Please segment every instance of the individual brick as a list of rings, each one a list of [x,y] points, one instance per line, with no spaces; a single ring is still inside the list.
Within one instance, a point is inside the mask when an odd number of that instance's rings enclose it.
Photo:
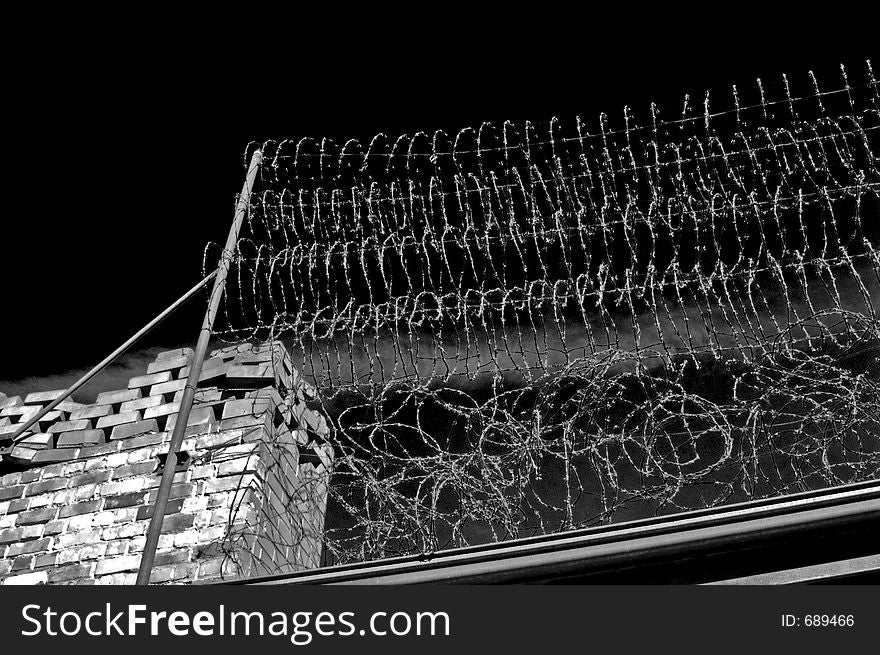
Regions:
[[[88,419],[82,419],[78,420],[71,420],[59,422],[52,425],[48,428],[47,432],[51,434],[55,434],[72,431],[91,429],[91,421]]]
[[[38,469],[30,469],[21,472],[20,483],[25,484],[39,480],[43,476],[44,470]]]
[[[103,392],[98,395],[96,401],[96,405],[120,405],[125,402],[133,401],[142,398],[142,388],[133,388]]]
[[[126,552],[129,540],[123,539],[108,541],[107,544],[107,549],[105,557],[112,557],[126,554]]]
[[[103,501],[103,497],[97,499],[76,503],[64,506],[59,510],[58,517],[59,519],[70,518],[70,517],[93,513],[101,510]]]
[[[201,485],[184,482],[180,482],[172,485],[172,487],[169,493],[169,498],[174,499],[187,498],[191,497],[201,489]],[[151,504],[155,503],[158,493],[158,489],[152,489],[147,498],[147,503]],[[175,481],[178,480],[177,475],[175,477]]]
[[[44,553],[35,557],[33,563],[33,569],[37,570],[55,567],[58,556],[58,553]]]
[[[96,576],[93,582],[97,585],[132,585],[135,583],[137,576],[136,572],[123,572],[106,575]]]
[[[29,586],[47,584],[48,580],[48,576],[47,571],[43,570],[44,571],[25,573],[25,574],[8,577],[2,581],[4,585],[24,585]]]
[[[223,368],[230,360],[219,357],[207,357],[203,362],[202,367],[202,371],[207,371],[219,368]]]
[[[62,475],[67,476],[74,474],[78,474],[85,471],[86,464],[83,460],[78,462],[71,462],[67,464],[63,465]]]
[[[239,350],[237,359],[254,358],[255,361],[270,361],[263,359],[258,359],[262,356],[267,356],[271,355],[274,359],[279,359],[289,358],[288,351],[281,342],[275,341],[258,344],[246,344],[245,348]]]
[[[0,398],[0,410],[10,407],[17,406],[23,404],[22,398],[19,396],[14,396],[6,397],[4,394],[4,398]]]
[[[166,535],[178,533],[185,531],[192,527],[194,520],[194,516],[190,514],[183,514],[179,513],[171,516],[166,516],[162,522],[162,533]]]
[[[254,430],[263,430],[270,433],[272,429],[272,417],[270,413],[265,413],[261,416],[239,416],[232,418],[222,420],[219,424],[219,430],[222,432],[229,430],[233,430],[242,429],[247,431],[245,435],[242,435],[242,439],[246,437],[248,433]],[[263,438],[258,434],[256,438]]]
[[[190,466],[190,479],[195,481],[215,477],[216,475],[216,464],[207,463],[209,464],[197,465]]]
[[[120,448],[124,450],[128,450],[139,449],[158,445],[170,439],[170,435],[166,432],[153,432],[155,433],[145,434],[141,436],[135,436],[119,440]]]
[[[45,507],[26,511],[19,514],[16,523],[17,526],[22,526],[33,525],[47,522],[55,519],[58,512],[58,508],[52,507]]]
[[[16,472],[8,473],[4,475],[0,475],[0,489],[9,486],[20,484],[22,481],[22,471],[18,471]]]
[[[270,414],[274,412],[275,406],[274,402],[268,398],[247,398],[239,400],[231,400],[225,403],[222,418],[227,419],[242,416],[261,416],[268,413]]]
[[[25,492],[25,496],[32,496],[60,490],[66,488],[68,484],[68,480],[62,477],[58,477],[28,484]]]
[[[44,508],[53,504],[52,499],[54,494],[44,494],[42,495],[25,497],[21,500],[28,502],[27,510],[40,508]],[[25,507],[20,510],[23,511]]]
[[[69,480],[69,488],[80,487],[80,486],[89,485],[100,484],[109,480],[113,471],[107,470],[96,470],[71,477]]]
[[[31,461],[35,464],[42,463],[42,464],[66,462],[76,459],[79,455],[81,449],[75,448],[64,448],[62,449],[50,449],[42,451],[37,451]]]
[[[144,413],[144,419],[158,418],[177,413],[180,408],[180,402],[172,402],[154,407],[148,408]]]
[[[239,475],[243,473],[251,473],[255,472],[258,459],[252,456],[244,456],[219,463],[217,477],[222,477],[230,475]]]
[[[137,521],[117,526],[112,526],[104,529],[101,536],[102,540],[125,539],[129,539],[133,537],[139,537],[145,533],[148,528],[148,524],[143,521]]]
[[[55,444],[55,435],[48,433],[35,433],[37,434],[32,434],[18,442],[21,446],[35,450],[43,450],[49,448],[53,448]]]
[[[9,501],[9,504],[7,508],[7,514],[10,515],[26,510],[30,505],[31,498],[20,498]]]
[[[140,411],[163,404],[165,401],[163,396],[147,396],[139,399],[125,402],[120,405],[120,413],[132,411]]]
[[[130,455],[129,453],[121,453],[117,452],[107,456],[104,461],[104,465],[109,468],[113,469],[128,463]]]
[[[106,436],[103,430],[95,429],[90,429],[86,430],[81,430],[62,433],[58,438],[57,443],[57,448],[70,448],[80,446],[92,446],[104,443],[106,442]]]
[[[184,549],[173,550],[162,552],[157,552],[153,563],[157,566],[163,566],[169,564],[184,562],[188,561],[189,557],[189,552]]]
[[[159,396],[164,397],[166,401],[171,399],[176,392],[183,390],[186,384],[186,380],[174,380],[154,385],[150,389],[150,396]]]
[[[0,416],[8,417],[15,423],[22,423],[32,418],[41,411],[42,407],[38,406],[18,405],[7,407],[0,411]]]
[[[193,407],[190,412],[187,422],[187,426],[198,426],[209,425],[217,421],[213,407]],[[173,430],[178,418],[178,413],[169,417],[166,427],[167,431]]]
[[[26,554],[30,554],[42,552],[48,550],[51,546],[52,542],[52,538],[44,538],[15,544],[8,547],[6,554],[6,558]]]
[[[73,493],[73,497],[69,502],[80,502],[94,499],[97,492],[98,484],[89,484],[67,489],[68,491]]]
[[[24,446],[17,445],[10,448],[0,448],[0,459],[6,459],[13,463],[20,465],[27,465],[31,463],[36,454],[41,451]],[[31,433],[24,433],[22,436],[26,438]]]
[[[133,492],[105,498],[105,502],[104,509],[107,510],[134,506],[142,503],[145,497],[146,493],[141,491],[139,492]]]
[[[179,499],[169,500],[166,506],[165,517],[163,520],[163,531],[164,529],[164,524],[170,515],[180,512],[184,502],[184,498],[177,498]],[[154,510],[154,504],[149,504],[138,508],[136,517],[138,521],[152,518]]]
[[[175,576],[175,570],[174,566],[169,565],[165,566],[154,566],[150,573],[150,584],[160,584],[170,582],[176,579]]]
[[[61,402],[54,408],[58,410],[67,414],[68,414],[78,409],[80,409],[86,406],[85,404],[73,401],[68,399]]]
[[[243,343],[219,348],[212,351],[209,354],[211,358],[218,357],[226,360],[231,359],[241,352],[245,352],[252,348],[250,344]]]
[[[158,461],[154,458],[150,458],[145,461],[123,465],[113,470],[113,480],[119,480],[127,478],[152,474],[158,467]]]
[[[86,461],[79,461],[77,462],[72,462],[62,465],[62,471],[61,475],[68,476],[81,473],[85,471],[86,467]]]
[[[279,352],[273,352],[269,349],[258,352],[246,352],[238,354],[235,358],[235,361],[240,364],[251,364],[266,363],[280,365],[284,356]]]
[[[300,446],[308,444],[310,440],[308,432],[304,429],[297,429],[291,430],[286,426],[282,426],[275,435],[274,442],[282,446]]]
[[[67,391],[63,389],[61,390],[39,391],[28,394],[24,400],[24,405],[45,405],[63,396]]]
[[[0,437],[11,438],[11,434],[12,435],[19,431],[20,425],[15,423],[11,423],[7,417],[5,425],[0,425]],[[31,434],[31,431],[27,431],[27,434]]]
[[[241,387],[250,386],[264,386],[273,384],[275,381],[275,372],[270,362],[246,365],[236,364],[229,366],[226,376],[226,381],[228,385]]]
[[[82,515],[70,519],[68,524],[69,532],[56,538],[55,548],[62,550],[62,554],[65,554],[75,547],[90,544],[94,544],[100,541],[101,533],[101,528],[91,528],[91,515]],[[68,561],[76,561],[79,557],[79,553],[74,553],[74,556]]]
[[[66,527],[66,522],[62,520],[54,520],[45,524],[43,535],[46,536],[53,536],[61,534],[65,531]]]
[[[118,450],[119,442],[114,442],[110,443],[101,443],[97,445],[84,446],[80,450],[78,456],[84,459],[89,458],[95,458],[116,453]],[[86,467],[89,471],[94,470],[94,466],[101,466],[101,460],[92,460],[86,463]],[[96,465],[90,462],[98,462]]]
[[[109,496],[140,491],[142,491],[150,480],[142,476],[130,477],[122,480],[114,474],[113,481],[105,484],[99,489],[102,496]]]
[[[91,572],[94,566],[93,562],[83,562],[81,563],[74,563],[62,566],[58,566],[48,571],[48,583],[53,584],[91,577]]]
[[[194,355],[193,349],[189,347],[180,348],[164,351],[157,354],[155,361],[160,362],[176,359],[183,357],[190,358]]]
[[[112,510],[104,510],[94,515],[92,519],[92,524],[96,526],[106,526],[114,524],[122,524],[135,520],[137,509],[136,507],[128,507]]]
[[[206,386],[212,383],[217,384],[225,378],[231,363],[225,362],[221,359],[208,359],[205,363],[198,379],[198,386]]]
[[[29,525],[0,530],[0,546],[4,545],[42,537],[44,525]]]
[[[130,389],[148,387],[171,380],[171,373],[168,371],[162,371],[162,372],[141,376],[134,377],[129,380],[128,387]]]
[[[113,413],[113,406],[108,404],[106,405],[90,405],[75,411],[70,414],[70,420],[73,421],[85,419],[97,419],[109,415]]]
[[[110,436],[111,440],[127,439],[133,437],[139,436],[151,432],[159,432],[158,424],[155,418],[148,419],[138,420],[114,426]]]
[[[195,496],[189,496],[184,498],[183,511],[187,513],[195,515],[198,513],[204,513],[208,505],[209,497],[205,495],[197,495]],[[210,517],[210,512],[207,512],[209,519]]]
[[[198,543],[205,545],[221,542],[223,541],[228,531],[228,526],[224,524],[203,528],[197,533],[198,537]]]
[[[191,356],[182,356],[155,362],[148,365],[147,372],[149,374],[153,374],[163,372],[167,372],[176,371],[190,364],[191,360]]]
[[[15,558],[12,562],[10,569],[13,572],[25,570],[32,570],[35,557],[24,555]]]
[[[208,404],[212,405],[223,404],[223,390],[215,387],[197,388],[194,394],[194,405],[204,405]],[[174,397],[174,401],[180,401],[183,395],[183,391],[178,391]]]
[[[204,492],[211,494],[221,492],[238,490],[247,488],[254,481],[254,476],[250,474],[246,474],[242,476],[232,476],[224,478],[220,478],[209,480],[205,483]]]
[[[186,530],[188,531],[180,532],[175,534],[174,543],[174,548],[185,548],[193,546],[197,544],[199,539],[199,530]]]
[[[256,389],[245,393],[244,400],[249,399],[261,399],[268,400],[272,406],[283,406],[285,403],[280,393],[275,388],[264,388],[260,389]]]
[[[46,432],[49,427],[56,422],[63,421],[66,415],[62,412],[57,410],[54,410],[49,412],[37,420],[36,425],[41,432]]]
[[[125,571],[133,571],[138,569],[141,557],[139,554],[119,557],[102,559],[98,561],[93,575],[97,576]]]
[[[97,429],[105,429],[137,422],[141,420],[141,411],[128,411],[130,412],[121,413],[102,417],[97,421],[96,426]]]
[[[47,505],[59,505],[64,506],[79,499],[77,497],[80,492],[74,488],[64,488],[51,493],[51,497],[45,496],[40,496],[35,499],[37,502],[31,504],[31,508]],[[67,478],[61,478],[66,482]]]
[[[100,559],[107,556],[108,544],[104,543],[90,543],[79,549],[79,557],[81,560],[96,559]]]

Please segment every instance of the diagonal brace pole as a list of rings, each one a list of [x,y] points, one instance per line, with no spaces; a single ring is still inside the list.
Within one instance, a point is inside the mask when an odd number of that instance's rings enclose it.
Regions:
[[[216,271],[209,274],[144,327],[64,391],[64,393],[51,402],[30,419],[20,425],[14,434],[10,437],[9,442],[13,444],[21,440],[26,431],[106,368],[142,338],[207,285],[216,276]]]
[[[248,209],[250,197],[256,176],[262,160],[262,153],[258,150],[253,154],[242,190],[237,203],[234,219],[221,257],[213,287],[197,343],[173,432],[148,531],[136,581],[138,585],[148,585],[177,463],[177,453],[183,440],[203,364],[212,332],[213,323],[223,294],[231,260],[234,254],[241,226]]]

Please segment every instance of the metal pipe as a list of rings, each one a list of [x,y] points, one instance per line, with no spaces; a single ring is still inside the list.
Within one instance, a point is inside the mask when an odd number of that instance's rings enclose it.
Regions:
[[[491,583],[571,575],[588,571],[601,572],[650,560],[692,556],[699,551],[726,552],[743,547],[777,543],[783,538],[802,539],[809,532],[847,539],[846,530],[854,528],[875,529],[880,521],[880,480],[840,487],[666,516],[557,534],[438,552],[428,557],[419,555],[331,567],[321,570],[244,579],[236,584],[338,584],[342,583],[397,584],[452,582],[457,583]]]
[[[224,291],[230,263],[236,247],[240,228],[247,211],[251,192],[262,158],[262,152],[258,150],[253,154],[242,190],[237,203],[234,219],[219,264],[216,277],[195,350],[180,405],[150,523],[136,581],[137,585],[148,585],[149,581],[177,463],[177,452],[182,443],[211,334],[214,320]]]
[[[831,562],[825,562],[808,566],[784,569],[708,582],[707,585],[778,585],[814,583],[826,583],[845,584],[848,580],[865,578],[880,575],[880,555],[870,555]]]
[[[421,583],[493,584],[574,579],[582,583],[589,581],[591,575],[605,574],[605,580],[648,563],[654,566],[667,566],[689,561],[699,561],[698,569],[726,554],[755,558],[754,553],[768,545],[779,547],[783,542],[805,550],[816,538],[816,531],[826,535],[843,534],[846,540],[853,541],[849,531],[862,523],[862,533],[876,532],[880,523],[880,504],[873,500],[776,516],[768,519],[740,521],[726,525],[703,527],[649,537],[639,537],[611,543],[578,546],[556,551],[521,555],[516,553],[508,557],[479,562],[453,562],[448,567],[394,572],[359,580],[360,584],[408,584]],[[717,574],[722,570],[716,561],[712,573]]]
[[[25,432],[42,418],[83,386],[159,324],[177,309],[191,298],[212,280],[218,272],[214,271],[204,278],[144,327],[72,385],[66,389],[62,395],[51,402],[34,416],[22,424],[11,437],[12,443],[20,440]]]

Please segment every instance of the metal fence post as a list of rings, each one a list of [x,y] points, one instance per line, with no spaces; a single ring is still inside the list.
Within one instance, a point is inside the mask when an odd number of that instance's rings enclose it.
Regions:
[[[217,272],[209,302],[198,339],[176,422],[174,427],[167,457],[147,534],[136,583],[140,585],[148,585],[174,476],[177,460],[176,454],[182,443],[200,374],[212,332],[213,323],[223,294],[231,260],[235,250],[240,228],[248,209],[250,196],[256,176],[262,160],[262,153],[258,149],[252,156],[241,194],[238,200],[234,218]]]

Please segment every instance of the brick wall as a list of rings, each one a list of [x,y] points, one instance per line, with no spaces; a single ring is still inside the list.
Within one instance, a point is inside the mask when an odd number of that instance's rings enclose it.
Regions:
[[[294,571],[319,566],[328,485],[333,461],[326,420],[309,406],[315,391],[299,377],[282,345],[244,345],[215,350],[205,362],[181,451],[186,453],[176,472],[152,576],[155,583],[190,583]],[[0,584],[126,584],[134,581],[166,454],[192,356],[190,348],[161,353],[143,375],[130,379],[128,388],[100,394],[93,405],[63,402],[18,443],[0,449]],[[10,398],[0,393],[0,440],[7,440],[19,425],[60,393],[50,391]]]

